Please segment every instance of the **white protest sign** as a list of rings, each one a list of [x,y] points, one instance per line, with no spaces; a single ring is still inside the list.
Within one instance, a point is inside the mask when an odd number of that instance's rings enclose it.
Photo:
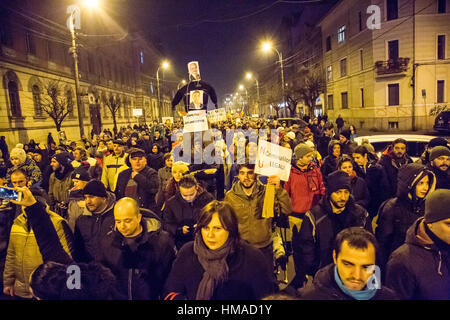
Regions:
[[[195,132],[204,131],[208,130],[208,123],[205,110],[200,110],[196,111],[190,111],[187,115],[183,117],[184,127],[183,133],[191,132]]]
[[[143,110],[141,109],[132,109],[132,113],[134,117],[141,117],[143,114]]]
[[[258,148],[257,152],[255,169],[255,173],[266,176],[279,176],[282,181],[288,181],[290,173],[291,168],[292,150],[289,148],[280,147],[279,145],[271,143],[260,139],[258,142]]]

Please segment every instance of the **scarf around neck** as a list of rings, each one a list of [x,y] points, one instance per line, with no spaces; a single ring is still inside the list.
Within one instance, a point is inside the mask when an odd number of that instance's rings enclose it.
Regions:
[[[375,295],[377,290],[376,288],[370,289],[367,288],[367,287],[363,290],[351,290],[346,287],[343,283],[338,273],[337,267],[335,264],[334,271],[334,278],[336,283],[342,292],[356,300],[368,300],[372,299]]]
[[[200,233],[197,233],[194,241],[194,253],[197,255],[198,259],[204,270],[203,276],[199,284],[196,295],[196,300],[210,300],[214,294],[214,290],[222,283],[228,279],[229,268],[226,260],[230,253],[233,253],[232,247],[230,243],[230,239],[228,238],[224,245],[220,248],[215,250],[210,250],[205,244]]]

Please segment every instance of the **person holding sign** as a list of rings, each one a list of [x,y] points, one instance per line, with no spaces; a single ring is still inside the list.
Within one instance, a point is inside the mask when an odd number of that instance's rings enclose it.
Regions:
[[[238,164],[237,167],[239,181],[235,182],[230,190],[226,193],[224,201],[230,204],[235,211],[238,219],[238,227],[241,238],[262,251],[270,268],[273,268],[272,220],[274,216],[273,210],[281,214],[288,215],[291,213],[292,209],[291,201],[286,190],[280,187],[280,178],[277,176],[270,176],[266,187],[258,180],[255,171],[255,165],[247,162],[244,164]],[[272,213],[268,215],[263,212],[264,203],[266,191],[270,186],[275,188],[275,194]]]

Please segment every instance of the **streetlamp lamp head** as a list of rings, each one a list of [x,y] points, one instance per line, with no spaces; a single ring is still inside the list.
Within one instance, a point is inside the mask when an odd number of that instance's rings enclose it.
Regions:
[[[244,89],[244,86],[243,85],[239,85],[239,89],[242,90]]]
[[[249,79],[253,78],[252,77],[252,73],[248,72],[246,74],[246,78]]]
[[[268,41],[264,41],[266,42],[263,42],[262,46],[262,50],[265,52],[269,52],[272,48],[272,43]]]
[[[163,61],[162,63],[162,67],[163,69],[167,69],[169,66],[169,62],[167,61]]]
[[[89,8],[91,9],[95,9],[99,7],[99,1],[97,0],[84,0],[83,2],[84,6]]]

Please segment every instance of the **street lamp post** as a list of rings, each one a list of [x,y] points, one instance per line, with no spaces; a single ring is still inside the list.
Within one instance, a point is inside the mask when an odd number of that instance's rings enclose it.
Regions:
[[[247,105],[247,113],[248,111],[248,92],[246,88],[242,85],[239,85],[239,90],[243,91],[245,88],[246,98],[246,104],[245,102],[244,106]]]
[[[251,74],[249,71],[246,75],[247,80],[248,79],[250,79],[254,78],[254,79],[256,83],[257,94],[257,98],[258,110],[260,107],[260,96],[259,87],[259,83],[256,77],[253,77],[252,72]],[[258,111],[260,111],[259,109]]]
[[[164,61],[158,68],[156,73],[157,81],[157,85],[158,103],[158,109],[161,110],[161,105],[160,90],[159,75],[159,71],[162,66],[163,69],[167,69],[169,65],[167,61]]]
[[[282,95],[283,103],[285,106],[285,91],[284,76],[284,72],[282,54],[269,42],[264,42],[262,47],[264,51],[274,50],[278,55],[280,65],[281,73],[281,77]]]

